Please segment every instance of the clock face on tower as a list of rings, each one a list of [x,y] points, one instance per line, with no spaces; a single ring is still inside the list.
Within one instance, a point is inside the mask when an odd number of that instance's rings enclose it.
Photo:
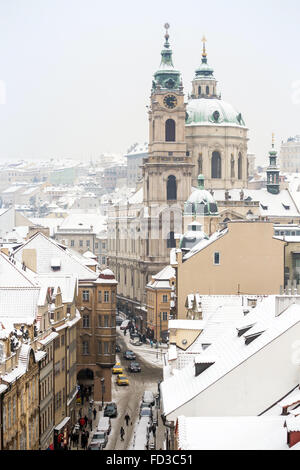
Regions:
[[[172,109],[176,107],[177,103],[177,99],[175,95],[169,94],[165,96],[163,101],[165,106],[170,109]]]

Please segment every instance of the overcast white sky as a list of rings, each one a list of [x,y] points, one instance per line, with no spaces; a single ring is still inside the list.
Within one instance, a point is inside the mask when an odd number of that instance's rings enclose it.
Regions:
[[[146,106],[149,102],[152,75],[159,67],[164,32],[163,23],[170,22],[170,39],[175,67],[181,71],[186,95],[191,89],[190,83],[201,58],[201,39],[204,33],[207,38],[208,61],[214,68],[223,99],[233,104],[242,114],[250,131],[249,151],[257,154],[257,163],[266,164],[271,140],[271,132],[275,131],[278,148],[282,139],[300,133],[300,63],[299,56],[300,34],[300,0],[216,0],[212,1],[176,0],[116,0],[112,2],[97,0],[0,0],[0,104],[0,159],[67,157],[90,159],[106,152],[124,153],[133,142],[144,142],[148,140],[148,120]]]

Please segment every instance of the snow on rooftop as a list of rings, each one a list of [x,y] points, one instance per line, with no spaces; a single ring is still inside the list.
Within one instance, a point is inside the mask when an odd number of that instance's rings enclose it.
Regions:
[[[236,326],[232,325],[228,330],[223,333],[218,335],[214,342],[209,346],[209,354],[216,358],[215,364],[198,376],[196,377],[193,362],[178,372],[176,375],[164,381],[161,385],[162,396],[164,407],[164,413],[166,416],[192,399],[239,365],[293,326],[300,322],[299,309],[299,305],[293,304],[288,307],[281,315],[275,317],[275,296],[271,296],[263,300],[270,302],[263,306],[264,301],[261,302],[260,307],[256,310],[257,321],[264,325],[265,331],[256,340],[245,346],[245,338],[237,336]],[[266,313],[270,309],[273,315],[262,314],[262,307]],[[172,393],[172,390],[176,390],[176,394]]]
[[[244,200],[250,197],[252,201],[259,201],[260,205],[259,206],[261,216],[299,217],[300,214],[290,193],[288,190],[282,190],[277,194],[272,194],[268,192],[266,188],[256,190],[254,189],[243,189],[244,195]],[[240,201],[240,189],[231,189],[229,190],[230,201]],[[225,201],[225,191],[218,189],[214,191],[214,197],[217,202]]]
[[[287,442],[287,433],[284,427],[285,417],[260,417],[256,416],[244,417],[191,417],[179,416],[178,421],[178,446],[180,450],[278,450],[289,449]]]

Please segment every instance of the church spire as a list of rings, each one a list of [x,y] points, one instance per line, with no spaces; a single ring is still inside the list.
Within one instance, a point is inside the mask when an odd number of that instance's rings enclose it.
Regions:
[[[161,52],[161,58],[160,67],[158,71],[154,75],[154,80],[152,84],[152,91],[158,89],[178,89],[182,87],[182,84],[179,71],[174,70],[172,55],[172,49],[170,48],[169,37],[169,30],[170,26],[169,23],[165,23],[164,27],[166,31],[164,37],[165,39],[164,48]]]
[[[280,192],[280,188],[279,175],[280,171],[278,166],[277,163],[277,152],[275,149],[275,135],[273,132],[272,137],[272,148],[270,152],[269,153],[269,165],[267,169],[267,191],[273,194],[277,194]]]
[[[208,65],[207,60],[207,53],[206,46],[207,40],[205,36],[203,36],[202,41],[202,57],[200,66],[196,69],[194,78],[192,83],[193,89],[192,94],[192,98],[220,98],[220,96],[217,96],[216,86],[217,82],[214,76],[214,70]]]

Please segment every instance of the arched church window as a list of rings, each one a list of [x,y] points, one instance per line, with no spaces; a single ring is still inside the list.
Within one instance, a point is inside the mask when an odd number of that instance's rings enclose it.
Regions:
[[[174,120],[172,119],[168,119],[165,124],[165,138],[166,142],[175,142],[176,138],[176,125]]]
[[[234,165],[235,167],[234,162],[234,158],[232,154],[231,159],[231,178],[235,178],[235,170]]]
[[[206,95],[209,95],[209,86],[206,86]]]
[[[172,175],[171,174],[168,178],[167,183],[167,200],[177,200],[177,190],[176,177]]]
[[[198,94],[200,97],[201,93],[201,86],[199,86],[198,89]]]
[[[199,154],[198,163],[198,176],[200,173],[201,175],[203,171],[202,169],[203,167],[202,154]]]
[[[239,153],[238,164],[238,179],[241,180],[242,178],[242,155],[243,154]]]
[[[168,234],[167,239],[167,248],[175,248],[176,246],[176,241],[174,236],[174,232],[172,231]]]
[[[221,162],[221,157],[219,152],[218,151],[214,151],[212,155],[211,166],[211,177],[214,179],[221,179],[222,175]]]

